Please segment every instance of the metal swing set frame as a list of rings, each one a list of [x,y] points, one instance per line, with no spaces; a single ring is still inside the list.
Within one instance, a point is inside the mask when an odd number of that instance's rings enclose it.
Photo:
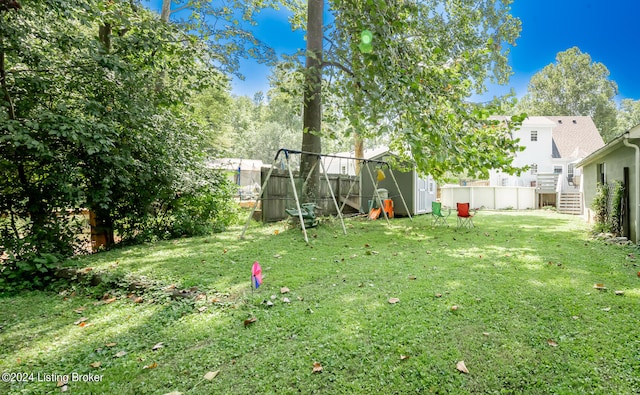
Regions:
[[[375,163],[381,167],[385,167],[390,170],[389,172],[401,199],[405,209],[411,221],[412,219],[411,215],[393,172],[388,162],[370,159],[317,153],[280,148],[275,155],[273,163],[261,188],[259,196],[254,204],[239,238],[243,239],[248,227],[260,201],[263,199],[263,195],[275,166],[281,154],[283,153],[290,179],[296,206],[296,208],[290,214],[297,215],[304,235],[305,243],[309,243],[305,222],[305,213],[310,209],[315,209],[315,202],[313,204],[314,208],[310,208],[311,203],[301,204],[298,195],[289,159],[291,154],[302,155],[313,155],[318,157],[303,184],[303,190],[318,163],[320,163],[321,169],[328,186],[331,196],[339,217],[344,235],[347,234],[342,213],[348,198],[352,193],[355,182],[351,181],[349,190],[345,199],[340,207],[338,203],[330,183],[326,169],[322,160],[323,157],[335,158],[361,161],[362,165],[359,168],[355,178],[362,178],[362,168],[366,168],[373,185],[378,186],[367,163]],[[378,189],[374,188],[375,195],[378,202],[382,202]],[[390,225],[389,219],[386,212],[381,210],[388,225]]]

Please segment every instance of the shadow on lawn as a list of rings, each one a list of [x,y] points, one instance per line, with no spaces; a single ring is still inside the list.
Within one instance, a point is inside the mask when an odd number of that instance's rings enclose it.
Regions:
[[[109,380],[118,380],[118,392],[145,392],[145,382],[153,382],[152,392],[187,391],[209,370],[222,366],[230,373],[219,378],[239,385],[250,380],[236,391],[247,394],[252,388],[268,388],[279,380],[289,390],[305,379],[308,391],[345,389],[374,392],[383,379],[399,391],[474,389],[478,393],[508,388],[516,392],[563,382],[560,373],[576,380],[595,371],[596,367],[613,377],[624,376],[598,360],[610,358],[623,373],[632,362],[619,362],[634,352],[608,338],[609,328],[629,328],[627,320],[640,293],[629,292],[625,298],[592,289],[598,281],[628,290],[638,288],[625,259],[629,250],[588,240],[586,225],[575,218],[556,214],[532,212],[480,212],[474,220],[476,227],[470,231],[455,229],[455,217],[449,219],[450,227],[432,227],[429,216],[370,222],[357,220],[347,221],[347,235],[342,235],[340,225],[334,222],[310,231],[310,244],[305,244],[299,229],[271,232],[255,232],[245,241],[226,236],[203,239],[185,239],[150,247],[137,247],[77,261],[90,266],[150,277],[166,282],[181,282],[181,286],[197,285],[204,289],[237,292],[244,302],[237,309],[212,307],[200,314],[192,304],[175,302],[134,304],[125,299],[106,305],[79,295],[65,300],[60,296],[35,292],[17,297],[0,315],[0,365],[4,370],[27,369],[53,369],[106,374],[104,384],[78,384],[75,388],[88,393],[109,392]],[[249,297],[249,270],[254,259],[263,263],[267,280],[254,297]],[[259,302],[275,293],[280,301],[279,287],[287,285],[292,289],[292,302],[269,309]],[[459,375],[453,368],[460,359],[466,359],[474,374],[468,376]],[[577,357],[588,364],[572,372],[561,359]],[[326,372],[313,377],[309,367],[316,358],[326,366]],[[53,383],[17,386],[11,389],[55,390]],[[615,341],[633,345],[633,331],[617,332]],[[242,323],[249,313],[259,317],[254,327],[245,328]],[[92,326],[73,325],[83,315]],[[157,369],[142,369],[155,360],[161,366]],[[561,344],[557,350],[546,342],[553,338]],[[166,344],[161,350],[151,351],[158,341]],[[103,365],[97,370],[88,366],[98,360]],[[388,298],[399,297],[400,303],[390,304]],[[576,388],[597,389],[583,383]],[[120,349],[128,354],[113,358]],[[109,266],[120,259],[116,269]],[[401,362],[400,355],[412,357]],[[73,311],[85,305],[80,314]]]

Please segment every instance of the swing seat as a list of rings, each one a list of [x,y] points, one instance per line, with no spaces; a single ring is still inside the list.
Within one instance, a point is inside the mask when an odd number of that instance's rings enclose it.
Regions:
[[[319,222],[316,215],[315,210],[319,208],[315,203],[304,203],[300,205],[301,207],[301,213],[304,223],[305,228],[309,228],[317,226]],[[294,219],[299,219],[299,213],[297,208],[288,208],[290,209],[285,209],[286,213]]]

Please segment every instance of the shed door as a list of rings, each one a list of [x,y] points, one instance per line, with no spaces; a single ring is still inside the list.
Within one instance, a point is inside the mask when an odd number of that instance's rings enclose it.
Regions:
[[[429,197],[428,184],[428,180],[420,178],[416,175],[416,195],[415,199],[416,205],[414,214],[421,214],[426,213],[430,210],[431,200]]]

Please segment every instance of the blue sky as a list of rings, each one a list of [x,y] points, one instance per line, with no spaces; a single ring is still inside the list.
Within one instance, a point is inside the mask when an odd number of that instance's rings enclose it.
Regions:
[[[576,46],[584,53],[591,55],[593,61],[603,63],[610,71],[610,79],[618,84],[619,91],[618,100],[626,98],[640,100],[640,27],[638,23],[640,15],[640,0],[515,0],[512,6],[512,14],[522,20],[522,31],[509,57],[514,74],[507,86],[489,86],[489,92],[481,97],[473,97],[478,101],[488,100],[495,95],[501,95],[513,88],[518,96],[525,95],[530,77],[545,66],[554,62],[557,53]],[[259,23],[254,32],[256,36],[274,48],[278,55],[291,54],[304,47],[304,32],[292,32],[287,19],[287,11],[262,10],[257,19]],[[266,92],[269,87],[267,77],[270,72],[268,67],[260,65],[253,61],[243,61],[241,72],[246,76],[243,82],[235,78],[232,82],[233,94],[251,96],[258,91]]]

